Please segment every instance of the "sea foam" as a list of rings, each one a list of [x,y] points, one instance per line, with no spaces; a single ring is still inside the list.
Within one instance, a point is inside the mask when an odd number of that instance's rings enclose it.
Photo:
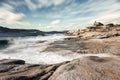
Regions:
[[[21,59],[26,61],[26,63],[37,64],[53,64],[62,62],[67,61],[68,61],[78,58],[86,56],[98,56],[102,57],[111,56],[108,54],[81,54],[73,53],[72,51],[68,50],[62,50],[55,52],[43,52],[43,50],[49,46],[49,45],[55,41],[63,40],[64,38],[73,37],[77,37],[75,36],[65,36],[61,34],[57,35],[42,36],[32,37],[17,38],[13,38],[12,41],[10,38],[11,45],[7,48],[3,50],[0,50],[0,59],[9,59],[7,58],[14,59]]]

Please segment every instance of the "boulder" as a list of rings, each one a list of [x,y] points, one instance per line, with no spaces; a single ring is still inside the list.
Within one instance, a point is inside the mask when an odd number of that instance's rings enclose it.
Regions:
[[[95,21],[93,25],[96,26],[102,26],[105,25],[100,22]]]
[[[107,57],[103,57],[89,56],[91,57],[86,57],[79,59],[74,60],[69,63],[63,65],[58,68],[48,80],[120,80],[120,59],[116,58]]]
[[[115,25],[112,23],[110,23],[105,26],[109,27],[113,27]]]

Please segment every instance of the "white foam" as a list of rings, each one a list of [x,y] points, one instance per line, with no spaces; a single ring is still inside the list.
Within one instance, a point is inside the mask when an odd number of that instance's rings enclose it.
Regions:
[[[24,60],[28,63],[37,64],[41,63],[42,64],[53,64],[62,62],[67,61],[68,61],[78,58],[86,56],[92,56],[107,57],[112,55],[106,54],[80,54],[74,53],[69,50],[62,50],[55,52],[42,52],[42,50],[43,50],[51,43],[55,41],[62,40],[65,38],[71,37],[72,36],[56,35],[50,35],[52,36],[48,35],[50,36],[45,36],[41,37],[43,36],[33,37],[21,38],[17,38],[13,39],[11,43],[14,43],[11,46],[6,49],[0,51],[0,59],[10,58],[13,59],[20,59]],[[46,41],[42,43],[36,43],[39,41]]]

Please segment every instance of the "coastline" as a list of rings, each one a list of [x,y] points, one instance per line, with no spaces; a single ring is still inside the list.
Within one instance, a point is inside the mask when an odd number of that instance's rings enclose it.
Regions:
[[[6,59],[0,60],[0,80],[119,80],[120,78],[120,28],[119,30],[120,26],[118,24],[117,27],[113,25],[107,25],[107,27],[99,22],[100,23],[94,23],[94,25],[83,30],[77,30],[72,32],[68,32],[64,35],[71,36],[69,37],[61,38],[65,40],[54,41],[46,45],[49,45],[40,52],[41,53],[53,52],[57,52],[56,54],[63,56],[66,58],[68,58],[68,62],[66,59],[65,61],[53,64],[29,64],[24,61],[25,60],[17,59]],[[70,37],[72,36],[78,36],[76,37]],[[62,51],[62,53],[59,53],[59,51]],[[52,39],[51,39],[48,41],[52,41]],[[56,57],[56,59],[58,58],[60,57]],[[61,39],[60,36],[59,39]],[[49,40],[47,39],[46,37],[46,40]]]

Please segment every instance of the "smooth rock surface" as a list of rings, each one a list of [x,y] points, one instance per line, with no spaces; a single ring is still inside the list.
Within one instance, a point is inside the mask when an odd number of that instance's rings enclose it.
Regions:
[[[59,67],[49,79],[50,80],[120,80],[120,59],[118,58],[111,58],[109,57],[101,58],[94,56],[89,56],[91,57],[87,57],[79,59],[74,60],[69,63],[63,65]]]

